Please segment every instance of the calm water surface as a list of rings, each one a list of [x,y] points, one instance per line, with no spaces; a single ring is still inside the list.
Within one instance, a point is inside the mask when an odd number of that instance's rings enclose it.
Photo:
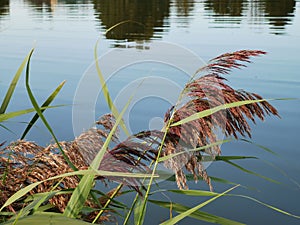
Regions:
[[[163,42],[175,44],[191,50],[205,61],[225,52],[243,49],[261,49],[267,51],[267,55],[256,59],[247,69],[235,71],[228,78],[234,87],[256,92],[267,98],[300,98],[300,2],[293,0],[258,0],[254,1],[234,0],[210,0],[204,1],[182,0],[133,0],[129,1],[113,0],[90,1],[52,0],[0,0],[0,96],[3,96],[13,76],[21,62],[30,49],[35,45],[35,50],[31,66],[31,85],[38,100],[42,103],[54,88],[63,80],[67,82],[54,104],[67,104],[66,107],[46,111],[46,116],[60,140],[72,140],[74,136],[72,122],[72,110],[73,98],[80,81],[93,61],[93,49],[98,38],[102,38],[97,52],[101,55],[116,47],[120,51],[128,51],[146,54],[153,44]],[[278,109],[282,118],[269,118],[264,122],[253,126],[253,141],[268,147],[280,156],[274,156],[265,152],[255,146],[244,143],[232,143],[222,146],[223,155],[256,155],[262,160],[248,160],[239,163],[243,166],[283,183],[278,185],[244,173],[232,167],[219,163],[212,164],[207,171],[212,176],[222,177],[252,188],[251,190],[240,188],[235,193],[245,194],[300,216],[300,151],[298,142],[300,125],[300,101],[274,101],[273,103]],[[280,214],[248,200],[239,198],[223,198],[205,208],[209,212],[250,224],[300,224],[299,220]],[[119,97],[124,90],[128,92],[132,83],[142,78],[153,76],[175,83],[179,90],[188,79],[188,75],[172,66],[159,63],[148,63],[144,62],[128,66],[115,72],[108,83],[113,98]],[[155,83],[147,82],[148,88],[159,87],[156,92],[138,100],[130,110],[128,123],[132,132],[159,126],[160,118],[170,104],[163,96],[168,92],[168,86],[163,82]],[[15,135],[1,128],[0,141],[17,139],[32,116],[28,115],[4,123]],[[11,111],[31,107],[24,86],[24,77],[22,77],[9,109]],[[44,145],[52,141],[42,123],[38,123],[26,138]],[[157,224],[168,217],[168,211],[150,207],[145,224]],[[168,194],[176,201],[193,207],[203,200],[196,198],[180,198]],[[108,111],[99,95],[94,110],[96,117]],[[145,25],[128,23],[118,27],[105,35],[104,31],[123,20],[133,20]],[[223,191],[227,187],[215,183],[215,191]],[[196,224],[193,219],[185,219],[179,224]],[[189,59],[178,56],[178,61],[189,64]],[[207,188],[204,184],[190,185],[194,188]],[[106,62],[107,68],[117,62]],[[156,197],[168,201],[166,197],[161,195]],[[161,184],[163,188],[171,187]]]

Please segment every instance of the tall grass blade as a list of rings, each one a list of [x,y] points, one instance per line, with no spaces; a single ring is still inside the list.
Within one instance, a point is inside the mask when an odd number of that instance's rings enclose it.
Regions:
[[[256,143],[252,141],[242,138],[240,140],[254,145],[260,148],[265,151],[277,156],[280,156],[275,152],[271,150],[271,149],[264,146]]]
[[[189,122],[201,118],[211,115],[221,110],[237,107],[244,105],[250,104],[267,101],[274,100],[276,99],[268,99],[270,100],[262,99],[257,99],[255,100],[247,100],[239,101],[231,103],[228,103],[214,107],[210,109],[204,110],[200,112],[194,114],[179,121],[175,123],[171,124],[171,127],[181,125]]]
[[[13,118],[16,117],[30,113],[34,112],[37,110],[34,108],[29,108],[31,109],[26,109],[12,112],[1,114],[0,115],[0,123]],[[64,105],[58,105],[56,106],[49,106],[40,108],[38,109],[43,110],[49,108],[55,108],[63,106]]]
[[[26,87],[28,95],[33,106],[38,115],[41,119],[50,133],[54,139],[61,153],[68,164],[73,170],[77,170],[77,169],[70,160],[67,156],[64,151],[61,147],[58,140],[55,135],[51,127],[44,116],[42,111],[39,106],[34,96],[30,87],[29,81],[29,77],[30,63],[31,57],[33,53],[33,50],[32,50],[29,55],[26,69]]]
[[[94,176],[92,175],[86,175],[84,176],[83,176],[80,182],[76,188],[75,189],[73,193],[63,214],[68,217],[75,218],[76,218],[82,209],[91,190],[94,182]],[[115,123],[107,138],[104,143],[102,147],[99,151],[92,163],[90,164],[90,168],[96,170],[98,169],[105,153],[112,138],[121,120],[123,115],[127,109],[131,101],[132,97],[127,101],[127,103],[117,118]]]
[[[265,203],[258,200],[252,197],[247,196],[243,195],[235,194],[225,194],[225,196],[229,196],[236,197],[244,198],[255,202],[266,207],[283,214],[296,218],[300,218],[300,216],[295,215],[285,211],[278,208]],[[217,196],[220,194],[213,192],[204,191],[198,190],[167,190],[174,193],[187,195],[190,196],[198,196],[196,197],[203,196]],[[152,202],[151,199],[150,201]]]
[[[100,68],[98,61],[98,56],[97,52],[98,44],[100,39],[99,38],[95,45],[94,52],[95,63],[96,67],[98,76],[101,84],[104,97],[111,112],[115,118],[119,118],[119,114],[118,110],[115,105],[114,105],[112,100],[105,80]],[[130,134],[124,122],[125,121],[120,121],[120,123],[121,127],[127,136],[130,136]]]
[[[240,185],[238,185],[229,189],[222,193],[221,193],[214,197],[188,210],[181,213],[175,217],[168,220],[160,224],[163,225],[172,225],[177,223],[181,220],[195,212],[201,208],[205,206],[214,201],[220,197],[221,197],[227,193],[238,187]]]
[[[251,156],[216,156],[215,159],[217,161],[231,160],[235,160],[248,159],[258,159],[257,157]]]
[[[16,86],[24,68],[26,65],[33,51],[33,49],[31,49],[31,50],[28,55],[27,55],[18,69],[13,79],[5,96],[1,105],[0,110],[0,114],[6,113],[5,112],[7,108],[11,98],[14,92]]]
[[[52,93],[46,100],[42,105],[41,108],[46,107],[48,107],[55,98],[60,91],[63,86],[64,85],[66,81],[63,81]],[[36,113],[31,120],[23,133],[20,139],[24,139],[27,134],[37,120],[38,120],[39,116],[37,113]],[[41,110],[42,114],[46,109],[46,108]]]
[[[285,215],[299,219],[300,219],[300,216],[299,215],[295,215],[283,210],[278,208],[265,203],[258,200],[254,198],[248,196],[240,195],[230,195],[228,196],[233,196],[245,198],[251,200],[264,206],[273,210],[282,214],[286,214]]]
[[[190,149],[185,151],[183,151],[176,153],[165,156],[159,158],[158,162],[162,162],[167,160],[171,158],[182,154],[186,154],[190,152],[193,152],[202,151],[208,148],[212,148],[211,147],[220,145],[231,141],[231,139],[227,139],[229,140],[223,140],[217,141],[211,144],[210,144],[200,147],[194,149]]]
[[[11,133],[15,135],[17,135],[17,134],[7,127],[2,124],[0,124],[0,128],[1,127]],[[1,147],[1,143],[0,145]]]
[[[62,224],[67,225],[89,225],[90,223],[82,221],[83,220],[77,220],[69,218],[67,218],[58,213],[38,213],[30,216],[24,217],[19,218],[16,224],[19,225],[39,225],[43,224],[60,225]],[[14,223],[14,221],[9,221],[5,223],[2,224],[5,225],[13,225]]]
[[[108,171],[94,170],[90,169],[88,170],[80,170],[72,172],[62,174],[48,178],[48,179],[33,183],[26,186],[15,193],[5,202],[0,209],[0,212],[6,207],[10,205],[19,199],[24,196],[36,187],[44,182],[59,179],[70,176],[103,176],[107,177],[111,176],[114,177],[118,176],[123,177],[129,177],[144,178],[148,178],[152,177],[152,174],[146,174],[132,173],[128,173],[112,172]]]
[[[244,198],[255,202],[268,208],[280,213],[296,218],[300,219],[300,216],[295,215],[278,208],[265,203],[258,200],[249,196],[236,194],[225,194],[225,196],[229,196],[236,197]],[[198,196],[196,197],[203,196],[218,196],[218,193],[214,192],[205,191],[197,190],[167,190],[174,193],[187,195],[192,196]],[[150,202],[153,202],[151,199]],[[175,210],[174,207],[173,209]]]
[[[98,60],[98,56],[97,52],[98,46],[100,39],[98,39],[95,45],[94,50],[94,56],[97,73],[101,84],[104,97],[111,112],[115,118],[118,118],[119,114],[118,110],[115,105],[114,105],[112,100],[105,80],[100,68]],[[138,22],[130,20],[126,20],[118,23],[106,30],[105,34],[109,33],[110,32],[117,27],[123,24],[128,23],[135,23],[144,26],[144,25]],[[130,134],[124,122],[125,121],[120,121],[120,125],[123,130],[127,136],[130,136]]]
[[[235,221],[229,219],[214,215],[198,210],[193,212],[188,216],[190,217],[198,220],[207,222],[212,223],[226,225],[243,225],[245,224]],[[149,202],[150,202],[164,208],[171,209],[179,213],[183,213],[189,210],[190,210],[190,208],[186,206],[177,203],[163,202],[164,201],[149,200]]]
[[[268,177],[262,175],[257,173],[244,168],[243,167],[228,160],[223,159],[222,161],[223,161],[237,168],[246,173],[254,175],[264,179],[268,181],[274,183],[279,184],[281,183],[277,181]]]

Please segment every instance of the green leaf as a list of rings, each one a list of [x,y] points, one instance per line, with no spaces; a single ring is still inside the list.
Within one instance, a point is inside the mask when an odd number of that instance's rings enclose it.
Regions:
[[[278,208],[265,203],[258,200],[254,198],[248,196],[242,195],[234,195],[230,194],[227,196],[233,196],[245,198],[260,204],[273,210],[282,214],[289,215],[287,216],[293,217],[299,219],[300,219],[300,216],[292,214],[288,212]]]
[[[42,111],[39,106],[33,94],[29,84],[29,77],[30,63],[31,57],[33,53],[33,50],[32,50],[29,55],[27,64],[26,69],[26,81],[25,83],[27,92],[31,102],[35,110],[52,136],[56,143],[61,153],[68,164],[73,170],[77,170],[77,169],[70,160],[67,156],[64,151],[61,147],[58,140],[55,135],[51,127],[44,116]]]
[[[266,151],[267,152],[268,152],[274,155],[278,156],[279,155],[270,149],[262,145],[256,143],[252,141],[242,138],[240,139],[238,140],[240,140],[254,145]]]
[[[62,225],[60,224],[67,225],[86,225],[90,224],[90,223],[82,221],[83,220],[77,220],[65,217],[58,213],[36,213],[36,214],[24,217],[18,218],[17,225],[42,225],[40,224],[47,225]],[[5,223],[2,224],[5,225],[12,225],[16,222],[14,221],[9,221]]]
[[[119,117],[119,113],[118,110],[115,105],[114,105],[112,100],[105,80],[100,68],[98,61],[98,56],[97,51],[98,45],[100,38],[96,43],[94,50],[95,66],[96,64],[97,73],[101,84],[104,97],[111,112],[113,114],[114,118],[118,118]],[[120,123],[121,126],[127,136],[130,136],[130,134],[123,120],[121,120]],[[117,25],[113,26],[116,27]]]
[[[226,184],[234,185],[238,185],[238,184],[228,180],[222,178],[210,176],[209,177],[212,181],[221,183]],[[240,185],[241,187],[245,187],[246,186]],[[246,188],[248,188],[247,186]],[[192,176],[191,177],[192,179]]]
[[[262,175],[252,171],[246,169],[237,164],[234,163],[228,160],[223,159],[222,161],[223,161],[243,171],[243,172],[247,172],[246,173],[254,175],[264,179],[273,183],[279,184],[281,183],[275,180]]]
[[[67,81],[63,81],[52,93],[46,100],[42,105],[41,108],[46,107],[48,107],[55,98],[65,83]],[[39,116],[37,113],[36,113],[31,120],[23,133],[20,139],[24,139],[27,134],[37,120],[38,120]],[[46,108],[41,110],[42,114],[46,109]]]
[[[89,176],[97,176],[95,175],[104,176],[121,176],[145,178],[146,177],[152,177],[152,174],[142,174],[128,173],[124,173],[105,171],[98,171],[90,169],[91,170],[80,170],[72,172],[62,174],[49,178],[45,180],[33,183],[21,189],[11,196],[3,205],[0,209],[0,212],[6,207],[16,201],[20,198],[24,196],[40,184],[46,181],[49,181],[62,178],[64,177],[80,175]]]
[[[83,207],[93,185],[94,181],[94,176],[92,175],[84,175],[80,182],[75,189],[72,195],[64,212],[64,215],[68,217],[75,218],[77,217]],[[127,101],[127,103],[117,118],[115,123],[104,143],[102,147],[99,151],[92,163],[90,164],[90,168],[94,170],[98,169],[106,151],[111,140],[117,128],[117,127],[122,119],[122,117],[129,105],[131,101],[132,97]]]
[[[216,156],[215,159],[217,161],[232,160],[248,159],[258,159],[257,157],[251,156]]]
[[[168,190],[168,192],[172,192],[174,193],[187,195],[196,196],[216,196],[220,193],[210,192],[212,191],[195,190]]]
[[[229,189],[222,193],[221,193],[214,197],[192,208],[181,213],[175,217],[168,220],[160,224],[163,225],[172,225],[177,223],[181,220],[195,212],[201,208],[216,200],[217,198],[221,197],[227,193],[238,187],[240,185],[238,185]]]
[[[7,121],[5,120],[11,119],[15,117],[16,117],[30,113],[34,112],[37,110],[34,108],[29,108],[31,109],[26,109],[12,112],[1,114],[0,115],[0,122]],[[63,106],[61,105],[55,105],[57,106],[53,106],[43,107],[39,109],[41,110],[49,108],[55,108]]]
[[[0,128],[1,127],[11,133],[17,136],[17,134],[7,127],[2,124],[0,124]],[[1,143],[0,145],[1,147]]]
[[[184,124],[194,120],[208,116],[213,114],[221,110],[227,109],[230,108],[237,107],[245,105],[250,104],[267,101],[273,100],[275,99],[268,99],[270,100],[263,99],[259,99],[257,100],[249,100],[239,101],[231,103],[227,103],[216,107],[199,112],[194,114],[179,121],[175,123],[171,124],[171,126],[176,126]]]
[[[25,66],[29,59],[33,51],[33,49],[31,49],[30,53],[27,55],[18,69],[13,79],[5,96],[3,100],[2,104],[0,108],[0,114],[6,113],[5,112],[7,108],[11,98],[13,94],[19,79]]]
[[[218,224],[227,225],[243,225],[243,223],[242,223],[225,218],[207,213],[199,210],[197,210],[190,214],[189,217],[202,221]],[[152,203],[164,208],[171,209],[179,213],[183,213],[189,210],[190,210],[190,208],[186,206],[177,203],[163,202],[164,201],[148,200]]]
[[[227,139],[229,140],[223,140],[217,141],[211,144],[208,144],[208,145],[193,149],[189,149],[185,151],[183,151],[176,153],[165,156],[159,158],[158,162],[162,162],[167,160],[173,157],[177,156],[181,154],[185,154],[191,152],[201,151],[211,147],[223,144],[231,141],[231,139]]]

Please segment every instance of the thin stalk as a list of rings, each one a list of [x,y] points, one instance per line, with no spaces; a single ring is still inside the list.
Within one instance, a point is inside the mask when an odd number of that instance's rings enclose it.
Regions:
[[[97,221],[101,216],[104,212],[107,207],[118,193],[121,189],[123,186],[123,184],[119,184],[115,191],[113,193],[106,202],[105,204],[99,212],[95,218],[92,223],[93,223],[93,224],[97,222]]]

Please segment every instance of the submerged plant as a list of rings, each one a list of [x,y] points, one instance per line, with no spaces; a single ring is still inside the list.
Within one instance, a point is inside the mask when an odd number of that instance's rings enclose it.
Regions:
[[[234,89],[228,85],[227,80],[224,76],[229,73],[231,69],[244,67],[246,62],[250,62],[250,57],[266,54],[262,51],[252,50],[243,50],[224,54],[213,59],[204,67],[198,70],[192,80],[187,83],[179,98],[178,102],[166,112],[163,131],[149,130],[140,132],[128,137],[125,141],[120,141],[117,134],[109,136],[113,127],[117,125],[114,116],[109,114],[101,117],[96,123],[98,127],[89,130],[83,133],[73,141],[67,142],[61,142],[44,147],[39,146],[31,142],[21,140],[2,147],[0,154],[0,172],[1,176],[0,189],[0,204],[4,206],[6,211],[14,213],[29,205],[24,196],[34,195],[38,193],[48,193],[42,200],[43,204],[50,204],[47,210],[63,212],[68,208],[68,203],[73,192],[82,180],[82,176],[76,175],[53,179],[49,178],[74,171],[70,166],[70,162],[79,171],[87,170],[108,138],[115,144],[106,149],[98,169],[102,171],[121,173],[119,176],[105,176],[99,175],[94,178],[105,182],[112,180],[132,188],[147,199],[149,192],[144,193],[145,188],[142,179],[135,177],[125,177],[121,174],[150,173],[156,174],[155,166],[151,166],[153,162],[158,163],[163,163],[166,168],[173,170],[178,188],[183,189],[188,189],[186,172],[191,173],[196,181],[200,175],[212,190],[211,180],[203,164],[204,155],[210,155],[213,159],[221,154],[220,141],[217,136],[220,131],[227,137],[232,136],[238,140],[239,135],[251,137],[251,130],[248,120],[255,123],[256,117],[263,121],[266,115],[272,115],[279,116],[277,110],[258,94]],[[110,211],[103,216],[102,207],[108,205],[111,199],[96,196],[91,192],[87,200],[81,203],[92,210],[74,216],[80,216],[83,220],[100,222],[107,219]],[[29,185],[45,180],[29,190],[20,194],[11,204],[7,205],[7,201],[17,192]],[[61,154],[60,147],[63,151],[65,156]],[[66,157],[71,161],[66,161]]]

